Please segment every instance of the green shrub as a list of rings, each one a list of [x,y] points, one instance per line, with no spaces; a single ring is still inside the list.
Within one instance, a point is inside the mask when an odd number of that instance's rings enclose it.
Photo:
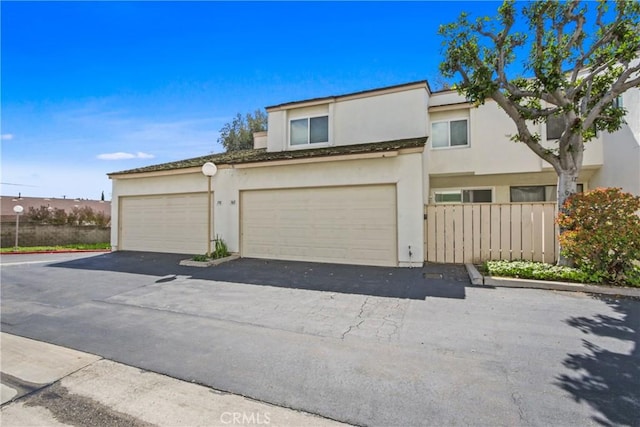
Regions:
[[[200,255],[195,255],[192,260],[200,262],[206,262],[210,260],[215,259],[223,258],[230,255],[230,253],[226,244],[223,239],[222,239],[217,236],[214,242],[214,250],[209,257],[208,254]]]
[[[213,253],[212,256],[214,259],[222,258],[228,256],[229,254],[228,248],[224,240],[216,236],[215,243],[215,248]]]
[[[586,272],[576,268],[568,267],[529,261],[488,261],[484,263],[484,268],[489,275],[511,277],[526,279],[587,283],[594,282],[593,278]]]
[[[579,268],[588,273],[595,282],[608,282],[614,284],[623,284],[640,285],[640,270],[636,261],[640,259],[640,218],[636,212],[640,210],[640,197],[625,193],[618,188],[600,188],[589,192],[572,195],[565,203],[562,210],[558,215],[557,221],[562,230],[559,238],[562,254],[572,259]]]

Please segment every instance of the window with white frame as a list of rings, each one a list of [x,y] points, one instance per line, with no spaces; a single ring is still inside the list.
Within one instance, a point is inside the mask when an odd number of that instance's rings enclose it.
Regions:
[[[431,126],[431,140],[432,148],[464,147],[469,145],[468,126],[468,119],[459,119],[457,120],[441,121],[433,122]]]
[[[514,186],[510,187],[510,201],[514,203],[536,202],[553,201],[557,201],[557,185],[543,185],[541,186]],[[583,192],[583,184],[577,184],[577,192]]]
[[[435,203],[493,203],[493,189],[461,189],[459,190],[452,190],[434,191],[434,199]]]
[[[312,144],[320,144],[329,142],[328,121],[328,116],[321,116],[317,117],[310,117],[290,120],[290,146],[296,146]]]
[[[616,97],[612,102],[613,107],[620,108],[624,107],[623,106],[623,97],[624,96],[620,95]]]

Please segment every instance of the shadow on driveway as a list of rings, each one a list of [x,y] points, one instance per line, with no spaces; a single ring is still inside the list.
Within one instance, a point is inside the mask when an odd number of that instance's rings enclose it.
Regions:
[[[207,268],[180,266],[178,261],[192,257],[188,255],[120,251],[101,255],[53,264],[52,267],[76,269],[121,272],[157,276],[162,276],[155,282],[160,283],[172,281],[177,276],[189,276],[194,279],[210,280],[311,290],[395,298],[418,299],[423,300],[427,297],[436,297],[465,299],[465,286],[472,286],[463,265],[437,264],[429,264],[413,268],[378,267],[271,260],[244,258]]]
[[[568,354],[563,362],[564,366],[574,371],[574,375],[561,375],[556,378],[556,385],[570,393],[576,402],[585,402],[601,413],[602,417],[594,417],[594,421],[603,426],[621,425],[640,426],[640,309],[635,301],[628,299],[617,300],[609,297],[593,297],[601,299],[614,309],[619,316],[615,317],[598,314],[592,317],[572,317],[566,320],[567,324],[583,332],[585,336],[583,343],[584,350],[582,354]],[[602,336],[629,342],[631,349],[628,354],[614,352],[598,346],[589,341],[589,336]]]

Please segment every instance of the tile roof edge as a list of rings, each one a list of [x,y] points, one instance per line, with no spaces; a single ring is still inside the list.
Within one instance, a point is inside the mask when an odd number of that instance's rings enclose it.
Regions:
[[[230,155],[231,159],[219,162],[217,166],[250,163],[256,163],[304,158],[311,158],[330,157],[339,155],[360,154],[379,151],[392,151],[406,148],[424,146],[428,138],[426,136],[395,140],[337,146],[273,152],[267,152],[265,148],[219,153],[202,156],[122,171],[107,173],[109,177],[120,175],[128,175],[140,173],[157,172],[173,170],[187,169],[201,166],[200,162],[212,161],[216,162],[216,157],[224,159],[225,155]],[[232,158],[241,153],[262,154],[271,154],[275,158],[261,158],[257,155],[252,157],[237,159]],[[392,146],[382,150],[375,148],[387,144]],[[333,149],[338,152],[326,152]],[[309,155],[301,155],[302,152]],[[394,142],[398,146],[393,146]]]
[[[303,104],[311,102],[316,102],[325,101],[329,102],[332,100],[354,96],[363,95],[380,91],[399,89],[416,85],[425,85],[431,94],[431,89],[427,80],[419,80],[410,82],[375,88],[368,89],[336,95],[331,95],[293,101],[285,102],[265,107],[265,110],[268,110],[291,106],[298,104]]]

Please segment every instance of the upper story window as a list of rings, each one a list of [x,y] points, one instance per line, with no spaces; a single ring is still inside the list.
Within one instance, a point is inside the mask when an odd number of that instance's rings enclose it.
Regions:
[[[560,116],[548,116],[546,123],[546,140],[556,140],[560,138],[565,128],[564,119]]]
[[[556,140],[560,139],[565,129],[565,123],[563,117],[559,116],[548,116],[546,124],[546,140]],[[597,133],[595,126],[593,126],[593,131]],[[614,102],[618,102],[618,98],[615,99]]]
[[[623,107],[623,99],[622,95],[620,95],[614,99],[612,103],[614,107],[621,108]]]
[[[493,189],[461,189],[459,190],[435,191],[434,194],[434,201],[437,203],[491,203],[493,200]]]
[[[555,185],[541,186],[514,186],[510,187],[510,201],[514,203],[534,202],[557,201],[557,186]],[[577,191],[582,192],[584,187],[583,184],[577,184]]]
[[[468,126],[468,119],[459,119],[461,120],[440,121],[432,123],[431,142],[433,148],[461,147],[469,145]]]
[[[290,120],[290,145],[295,146],[310,144],[320,144],[329,142],[328,121],[328,116],[321,116],[317,117],[312,117]]]

